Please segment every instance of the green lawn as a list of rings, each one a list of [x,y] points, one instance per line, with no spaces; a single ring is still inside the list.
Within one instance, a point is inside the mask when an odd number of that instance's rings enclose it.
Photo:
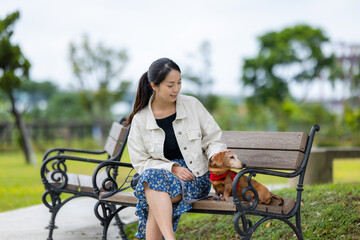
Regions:
[[[359,239],[360,233],[360,183],[354,184],[331,184],[312,186],[306,186],[303,195],[303,203],[301,209],[302,228],[304,239],[344,239],[348,240]],[[177,239],[222,239],[227,240],[239,238],[234,229],[233,224],[233,216],[228,216],[201,214],[193,214],[187,213],[182,216],[176,235]],[[252,239],[259,239],[263,240],[274,239],[297,239],[288,225],[277,220],[272,220],[262,224],[256,231]],[[284,189],[279,191],[274,191],[279,195],[285,197],[292,197],[293,193],[292,189]],[[129,225],[127,229],[130,239],[136,228],[136,222],[133,225]],[[259,217],[252,217],[252,223],[256,222],[254,219]]]
[[[32,166],[25,164],[22,153],[19,151],[15,152],[0,152],[0,212],[1,212],[42,203],[41,199],[44,189],[40,176],[40,166],[42,157],[42,153],[38,153],[37,157],[39,164],[38,166]],[[343,160],[334,162],[334,183],[348,183],[355,182],[360,183],[360,159],[358,160]],[[84,174],[92,174],[95,167],[94,164],[72,164],[69,171]],[[283,179],[275,178],[270,178],[266,176],[259,176],[256,179],[264,183],[285,183]],[[124,157],[126,162],[129,162],[127,151]]]
[[[360,159],[352,160],[348,160],[342,159],[340,160],[335,160],[333,164],[333,183],[345,183],[360,182]]]
[[[44,191],[44,187],[41,180],[40,173],[40,168],[43,154],[39,152],[36,156],[38,161],[38,166],[32,166],[25,163],[22,153],[20,151],[16,152],[0,152],[0,212],[6,211],[18,208],[29,206],[36,204],[42,203],[42,195]],[[68,164],[68,172],[71,172],[81,174],[87,174],[91,175],[97,165],[89,163],[76,163]],[[129,158],[126,150],[123,161],[129,162]],[[106,158],[106,154],[98,157],[98,159],[102,159]]]
[[[304,239],[337,239],[352,240],[359,239],[360,233],[360,183],[349,183],[345,184],[328,184],[312,186],[305,186],[303,193],[301,211],[301,220],[303,235]],[[186,213],[181,217],[176,234],[177,239],[188,239],[201,240],[205,239],[214,240],[232,240],[239,239],[239,236],[234,229],[233,224],[233,216]],[[272,220],[264,223],[256,230],[252,238],[262,240],[297,239],[290,227],[286,224],[278,220]],[[285,198],[293,198],[295,193],[294,189],[289,188],[273,192]],[[133,239],[137,229],[137,223],[132,223],[127,225],[125,230],[129,239]],[[259,218],[252,216],[250,218],[254,225]],[[295,222],[294,217],[290,221]]]

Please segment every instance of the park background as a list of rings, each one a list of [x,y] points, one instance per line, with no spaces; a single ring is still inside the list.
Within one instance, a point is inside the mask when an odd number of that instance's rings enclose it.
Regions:
[[[160,57],[170,57],[182,68],[183,93],[194,95],[202,101],[223,130],[300,131],[308,132],[314,123],[321,125],[321,132],[316,136],[314,145],[318,147],[355,147],[360,145],[360,32],[356,30],[360,17],[357,13],[360,3],[356,1],[307,1],[297,2],[279,1],[275,3],[266,1],[228,1],[224,3],[213,1],[139,1],[127,2],[65,1],[59,2],[39,1],[0,1],[0,35],[1,39],[0,64],[0,212],[39,203],[43,189],[39,174],[42,154],[49,148],[60,146],[89,149],[101,149],[112,121],[117,121],[131,110],[139,77],[145,72],[152,61]],[[360,183],[360,160],[335,161],[334,183]],[[8,201],[9,192],[12,197],[17,196],[18,201]],[[91,172],[92,168],[84,170],[79,166],[80,171]],[[14,62],[9,61],[9,56],[13,56]]]

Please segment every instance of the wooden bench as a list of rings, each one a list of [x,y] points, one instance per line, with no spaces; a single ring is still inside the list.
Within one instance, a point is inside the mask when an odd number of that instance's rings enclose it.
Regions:
[[[314,125],[311,130],[309,135],[302,132],[259,132],[237,131],[224,131],[222,139],[231,150],[238,155],[242,162],[246,163],[246,168],[240,171],[235,178],[232,187],[234,197],[225,202],[214,200],[201,200],[193,203],[193,207],[189,212],[201,213],[234,215],[234,227],[237,233],[244,239],[250,239],[252,235],[259,225],[268,220],[273,219],[278,219],[288,224],[294,232],[298,239],[303,239],[302,235],[300,215],[300,207],[303,188],[303,180],[315,133],[321,129],[318,125]],[[115,180],[111,178],[112,169],[119,167],[132,168],[131,164],[126,163],[109,161],[100,164],[94,172],[93,177],[94,190],[98,195],[99,199],[95,213],[98,218],[103,222],[103,240],[107,239],[107,229],[111,221],[116,214],[123,209],[129,206],[136,206],[137,200],[132,192],[124,192],[116,186],[126,186],[117,182],[113,192],[109,194],[109,191],[103,191],[96,180],[98,174],[103,168],[107,169],[108,179],[101,184],[114,184]],[[298,183],[296,189],[297,195],[296,199],[284,199],[284,204],[280,206],[274,202],[269,205],[258,204],[258,194],[251,184],[251,178],[257,174],[263,174],[286,178],[293,178],[299,176]],[[244,173],[248,177],[249,187],[243,190],[242,196],[246,196],[246,191],[252,191],[255,195],[255,202],[251,203],[250,199],[241,202],[237,196],[237,182]],[[253,224],[247,215],[263,216],[257,223]],[[105,205],[111,203],[118,205],[116,209],[110,209]],[[295,225],[288,219],[295,217]]]
[[[97,199],[97,195],[93,192],[92,176],[68,172],[69,165],[74,162],[78,162],[94,164],[94,170],[97,165],[105,161],[119,162],[121,158],[126,144],[129,129],[116,122],[114,122],[111,127],[110,132],[103,150],[95,151],[66,148],[54,148],[47,151],[44,155],[40,173],[45,189],[42,198],[43,203],[49,210],[51,214],[50,222],[48,227],[49,231],[48,240],[52,240],[53,231],[55,227],[55,219],[58,212],[63,206],[71,200],[80,197],[89,197]],[[122,235],[125,235],[122,222],[118,216],[116,216],[116,222]],[[106,172],[102,172],[96,177],[99,184],[103,181],[106,176]],[[112,178],[116,179],[118,173],[114,170]]]

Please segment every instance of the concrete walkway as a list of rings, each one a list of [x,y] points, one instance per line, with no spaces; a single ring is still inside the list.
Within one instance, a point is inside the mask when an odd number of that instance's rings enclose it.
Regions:
[[[95,217],[93,209],[96,203],[96,199],[86,198],[73,199],[63,207],[59,212],[56,219],[56,226],[59,227],[54,230],[53,237],[54,240],[74,240],[85,239],[90,240],[101,239],[102,231],[102,227],[99,220]],[[45,229],[49,222],[50,218],[50,214],[48,210],[43,204],[0,213],[0,240],[46,240],[48,235],[48,229]],[[121,212],[120,217],[125,224],[137,221],[137,217],[134,214],[135,208],[128,207]],[[118,228],[113,224],[109,229],[108,239],[121,239],[118,233]]]

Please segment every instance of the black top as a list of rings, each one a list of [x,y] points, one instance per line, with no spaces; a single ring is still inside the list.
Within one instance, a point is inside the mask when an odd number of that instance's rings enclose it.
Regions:
[[[174,114],[162,119],[156,119],[158,126],[164,130],[165,134],[164,151],[164,157],[170,160],[179,159],[183,159],[183,157],[180,151],[180,149],[177,142],[172,124],[176,117],[176,113],[174,113]]]

